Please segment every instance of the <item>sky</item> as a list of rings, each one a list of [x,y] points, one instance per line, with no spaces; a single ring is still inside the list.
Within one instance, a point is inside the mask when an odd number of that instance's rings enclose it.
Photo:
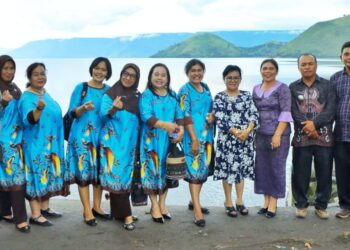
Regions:
[[[317,0],[30,0],[0,0],[0,48],[17,48],[31,41],[45,39],[81,37],[109,37],[126,36],[134,38],[141,34],[210,31],[237,30],[303,30],[318,22],[337,18],[350,14],[350,0],[329,0],[325,1]]]

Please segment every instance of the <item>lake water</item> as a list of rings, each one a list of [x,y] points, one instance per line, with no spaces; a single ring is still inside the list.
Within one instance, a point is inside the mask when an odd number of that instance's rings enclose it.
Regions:
[[[27,81],[25,75],[26,67],[31,63],[37,61],[44,62],[47,68],[47,74],[48,80],[46,85],[46,89],[61,106],[64,114],[68,108],[70,96],[76,84],[83,81],[88,81],[90,77],[88,69],[93,59],[16,59],[17,68],[15,81],[19,86],[23,90]],[[209,85],[213,95],[225,89],[225,86],[222,79],[222,70],[229,64],[234,64],[239,66],[242,70],[242,82],[239,89],[251,91],[253,86],[261,82],[261,78],[259,72],[260,64],[264,58],[213,58],[209,59],[202,59],[206,66],[206,72],[203,81]],[[107,82],[110,86],[119,79],[120,71],[125,64],[131,62],[135,63],[141,68],[141,75],[139,89],[141,92],[145,89],[149,69],[156,63],[161,62],[166,64],[169,68],[171,76],[171,86],[176,91],[188,80],[184,72],[184,67],[188,59],[135,58],[119,59],[114,58],[109,60],[111,60],[113,71],[112,78]],[[213,181],[211,176],[203,186],[201,194],[201,203],[206,206],[222,206],[224,201],[224,196],[221,181]],[[299,78],[300,78],[296,63],[296,59],[287,59],[277,59],[279,66],[279,73],[277,79],[287,84]],[[179,188],[169,190],[167,202],[170,205],[186,205],[190,197],[188,184],[181,180]],[[318,59],[318,74],[323,77],[328,79],[335,72],[341,69],[342,65],[338,59]],[[260,206],[263,200],[263,196],[254,194],[254,185],[252,181],[246,181],[244,193],[244,201],[247,206]],[[287,197],[290,197],[290,182],[291,154],[289,154],[287,162]],[[72,193],[67,199],[79,199],[76,185],[72,185],[71,188]],[[279,206],[284,206],[288,203],[287,198],[278,200]],[[233,188],[233,197],[235,197],[235,192]]]

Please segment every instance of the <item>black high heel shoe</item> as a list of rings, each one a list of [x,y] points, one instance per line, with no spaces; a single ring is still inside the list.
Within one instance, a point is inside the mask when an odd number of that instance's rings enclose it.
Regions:
[[[164,222],[164,221],[163,217],[156,218],[151,215],[154,222],[163,224]]]
[[[166,220],[171,220],[172,218],[171,214],[168,212],[166,214],[162,214],[162,217]]]
[[[207,222],[203,219],[196,220],[195,218],[194,223],[195,225],[199,227],[205,227],[206,223]]]
[[[262,208],[256,213],[260,215],[265,215],[267,212],[267,208]]]
[[[94,216],[104,220],[111,220],[112,218],[110,214],[105,214],[107,213],[102,214],[98,213],[93,207],[92,209],[92,213]]]
[[[93,226],[91,227],[96,226],[97,226],[97,223],[96,218],[95,218],[88,220],[85,219],[85,214],[83,214],[83,216],[85,224],[89,225],[87,226]]]
[[[209,209],[205,207],[201,207],[201,212],[204,214],[209,214],[210,212],[210,210]],[[194,208],[193,205],[194,204],[190,201],[188,205],[188,209],[191,210],[195,209]]]

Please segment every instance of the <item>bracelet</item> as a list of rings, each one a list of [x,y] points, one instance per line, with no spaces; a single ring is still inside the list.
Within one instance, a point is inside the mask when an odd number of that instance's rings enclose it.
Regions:
[[[44,106],[36,106],[36,108],[38,111],[42,111],[44,108]]]

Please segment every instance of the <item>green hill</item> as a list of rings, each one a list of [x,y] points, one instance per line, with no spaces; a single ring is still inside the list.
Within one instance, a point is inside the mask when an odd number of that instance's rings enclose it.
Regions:
[[[229,42],[215,35],[208,33],[198,33],[182,42],[169,47],[166,49],[162,50],[151,57],[162,57],[177,58],[200,57],[237,57],[241,55],[241,50]]]
[[[264,43],[264,44],[248,48],[241,48],[242,54],[242,56],[247,57],[275,57],[277,56],[277,52],[282,46],[286,44],[287,43],[283,42],[271,41],[273,42]]]
[[[341,45],[345,42],[350,40],[350,15],[348,15],[343,17],[328,21],[320,22],[313,25],[294,39],[282,47],[278,50],[277,55],[281,57],[295,57],[303,53],[307,52],[315,54],[318,57],[336,57],[340,55],[340,51]]]

